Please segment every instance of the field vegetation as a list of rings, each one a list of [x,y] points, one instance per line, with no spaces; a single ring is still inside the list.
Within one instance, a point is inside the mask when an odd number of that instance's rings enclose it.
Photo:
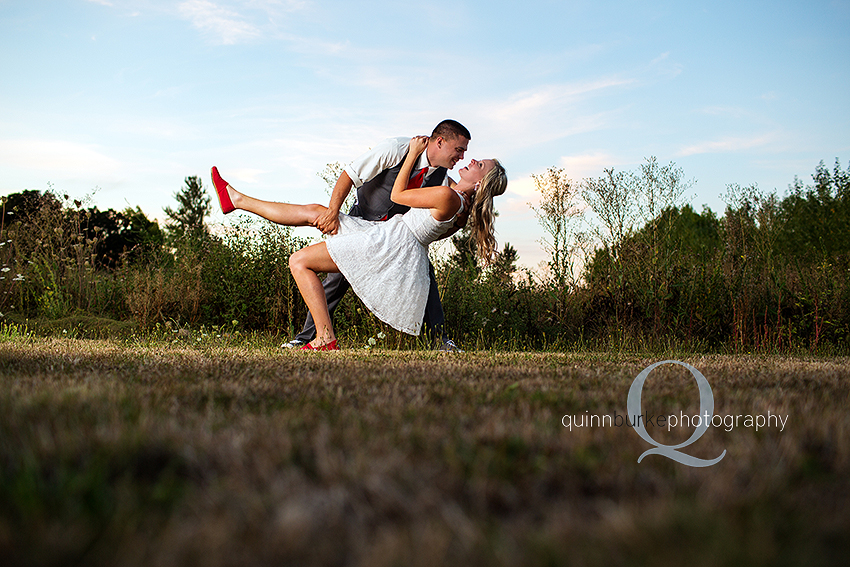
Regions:
[[[712,385],[716,415],[786,415],[785,426],[712,428],[684,451],[701,458],[725,457],[715,466],[693,469],[654,454],[636,461],[649,446],[630,427],[563,427],[563,416],[625,414],[628,389],[640,370],[663,358],[622,354],[473,352],[453,356],[429,351],[358,349],[331,355],[281,352],[274,345],[224,338],[187,336],[175,344],[169,340],[93,341],[12,336],[7,332],[0,346],[0,562],[7,565],[667,565],[684,561],[699,565],[839,565],[850,553],[846,535],[850,529],[850,419],[846,410],[850,369],[847,358],[713,355],[681,358],[698,368]],[[651,414],[698,413],[696,382],[679,366],[667,365],[653,371],[643,390],[643,410]],[[694,429],[654,426],[647,430],[660,443],[683,442]]]
[[[696,352],[741,353],[754,352],[847,354],[850,337],[850,168],[817,166],[811,185],[796,179],[783,199],[754,187],[728,186],[726,211],[720,217],[708,208],[699,213],[683,201],[692,184],[675,164],[661,165],[652,157],[636,172],[607,170],[602,178],[572,182],[562,169],[552,168],[535,178],[542,199],[535,211],[548,237],[542,243],[550,258],[542,273],[517,268],[517,253],[507,242],[490,267],[478,263],[467,232],[458,233],[434,260],[451,337],[468,348],[625,349],[666,348],[674,343]],[[54,328],[56,320],[76,319],[69,332],[88,337],[114,336],[114,329],[146,331],[168,325],[174,328],[224,328],[289,337],[300,328],[306,312],[287,267],[288,255],[307,243],[285,228],[245,217],[226,228],[205,225],[211,202],[198,177],[188,177],[163,229],[138,209],[104,212],[53,192],[26,191],[4,198],[0,230],[0,320],[37,330]],[[385,328],[350,293],[337,312],[337,325],[344,344],[355,345],[383,333],[393,345],[423,346]]]

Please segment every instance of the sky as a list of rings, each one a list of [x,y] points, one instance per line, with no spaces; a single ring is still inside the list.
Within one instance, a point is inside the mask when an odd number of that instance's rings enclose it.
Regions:
[[[784,195],[796,176],[808,183],[819,161],[850,163],[850,0],[764,1],[500,1],[428,0],[421,2],[290,0],[0,0],[0,196],[35,188],[88,199],[101,209],[135,207],[160,220],[187,176],[198,175],[209,189],[212,164],[237,188],[258,198],[299,203],[328,202],[328,188],[318,175],[328,163],[350,161],[386,137],[428,134],[442,118],[456,118],[473,133],[466,159],[498,157],[510,175],[508,193],[497,200],[497,238],[517,248],[521,265],[534,268],[544,261],[543,232],[529,206],[538,196],[531,176],[559,166],[572,181],[603,176],[604,169],[635,170],[652,155],[662,164],[675,163],[693,183],[686,202],[722,213],[728,184],[752,185]],[[210,222],[230,223],[216,207]],[[315,229],[300,228],[298,236],[317,236]]]

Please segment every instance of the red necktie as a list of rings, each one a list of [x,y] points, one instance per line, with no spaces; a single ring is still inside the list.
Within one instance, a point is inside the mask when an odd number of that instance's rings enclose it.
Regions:
[[[409,189],[414,188],[421,188],[424,178],[424,176],[428,168],[426,167],[421,170],[414,176],[410,178],[407,188]]]

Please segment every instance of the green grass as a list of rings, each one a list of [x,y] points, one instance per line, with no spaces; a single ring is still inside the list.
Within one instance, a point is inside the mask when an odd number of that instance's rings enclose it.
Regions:
[[[850,359],[723,356],[679,358],[697,367],[712,384],[716,414],[782,413],[789,416],[786,428],[711,430],[684,451],[706,459],[728,452],[719,464],[699,470],[656,456],[636,460],[650,446],[628,428],[564,429],[562,415],[625,413],[628,388],[641,369],[663,358],[615,353],[471,352],[453,356],[427,351],[351,350],[330,354],[285,352],[262,343],[217,337],[110,341],[47,339],[8,332],[0,343],[0,563],[7,565],[658,565],[769,565],[840,564],[850,551],[844,537],[850,530],[850,416],[846,408],[850,380]],[[643,409],[657,413],[697,412],[697,389],[689,375],[672,366],[654,372],[643,391]],[[686,439],[691,432],[651,430],[652,437],[668,444]]]

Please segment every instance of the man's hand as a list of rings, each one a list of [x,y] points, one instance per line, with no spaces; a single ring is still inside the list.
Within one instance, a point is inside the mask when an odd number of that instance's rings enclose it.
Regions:
[[[315,222],[315,227],[322,231],[325,234],[330,234],[332,235],[337,233],[339,228],[339,210],[336,211],[329,207],[325,212],[318,216]]]
[[[315,222],[314,226],[320,230],[325,234],[337,234],[339,227],[339,211],[353,187],[353,183],[346,172],[342,171],[334,187],[328,208],[325,212],[318,216]]]

